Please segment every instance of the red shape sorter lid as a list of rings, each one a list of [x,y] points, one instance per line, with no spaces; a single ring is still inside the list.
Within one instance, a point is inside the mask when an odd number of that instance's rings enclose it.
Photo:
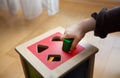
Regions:
[[[53,70],[54,69],[65,62],[79,53],[83,50],[84,50],[84,47],[80,46],[82,45],[77,45],[77,47],[73,52],[69,53],[63,52],[62,50],[62,46],[63,42],[61,41],[52,41],[52,38],[56,36],[60,36],[63,35],[59,32],[56,33],[51,35],[46,38],[43,39],[37,42],[36,42],[33,44],[27,47],[27,49],[29,49],[33,54],[34,55],[45,65],[50,69]],[[58,61],[51,61],[53,62],[48,61],[48,56],[51,55],[60,55],[61,57],[62,58]],[[48,48],[43,51],[39,53],[36,48],[37,48],[37,45],[40,45],[38,44],[48,46]]]

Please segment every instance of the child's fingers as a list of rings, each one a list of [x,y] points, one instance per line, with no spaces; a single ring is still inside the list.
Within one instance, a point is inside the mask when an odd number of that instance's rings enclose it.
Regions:
[[[79,39],[74,39],[71,47],[71,50],[74,50],[76,47],[79,41]]]
[[[60,40],[63,41],[64,39],[64,35],[60,37]]]
[[[64,36],[63,34],[60,39],[63,40],[65,39],[63,38],[74,38],[74,36],[68,32],[64,32]]]

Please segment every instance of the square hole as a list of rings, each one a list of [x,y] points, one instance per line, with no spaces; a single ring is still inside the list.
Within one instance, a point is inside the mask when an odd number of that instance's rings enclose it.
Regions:
[[[61,61],[61,55],[53,54],[49,55],[48,56],[47,61],[52,62],[57,62]]]

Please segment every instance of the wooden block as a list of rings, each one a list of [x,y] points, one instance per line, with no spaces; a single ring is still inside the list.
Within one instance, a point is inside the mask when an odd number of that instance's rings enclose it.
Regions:
[[[50,62],[52,62],[54,59],[54,57],[51,57],[47,60]]]
[[[75,39],[71,38],[65,38],[63,42],[62,49],[64,52],[70,53],[70,49],[73,41]]]

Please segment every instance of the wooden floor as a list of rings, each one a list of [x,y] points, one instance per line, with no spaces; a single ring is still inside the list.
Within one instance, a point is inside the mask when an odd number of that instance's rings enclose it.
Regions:
[[[101,10],[102,7],[112,8],[113,7],[120,5],[120,1],[115,0],[114,2],[110,2],[113,0],[103,2],[105,1],[104,0],[98,1],[98,2],[94,0],[91,1],[87,0],[86,1],[82,0],[60,0],[60,8],[59,13],[58,13],[54,16],[47,16],[47,12],[45,11],[37,18],[33,20],[29,21],[24,19],[23,15],[20,12],[17,16],[13,16],[7,13],[1,12],[0,13],[0,78],[25,78],[23,72],[19,57],[15,50],[14,50],[17,45],[31,39],[48,31],[49,30],[59,26],[61,26],[65,28],[70,25],[77,23],[82,20],[89,17],[91,13],[97,11],[97,12]],[[100,39],[99,37],[95,37],[93,32],[88,32],[83,40],[86,40],[87,42],[92,44],[99,48],[99,51],[96,56],[95,63],[94,74],[94,78],[120,78],[120,36],[120,32],[110,34],[104,39]]]

